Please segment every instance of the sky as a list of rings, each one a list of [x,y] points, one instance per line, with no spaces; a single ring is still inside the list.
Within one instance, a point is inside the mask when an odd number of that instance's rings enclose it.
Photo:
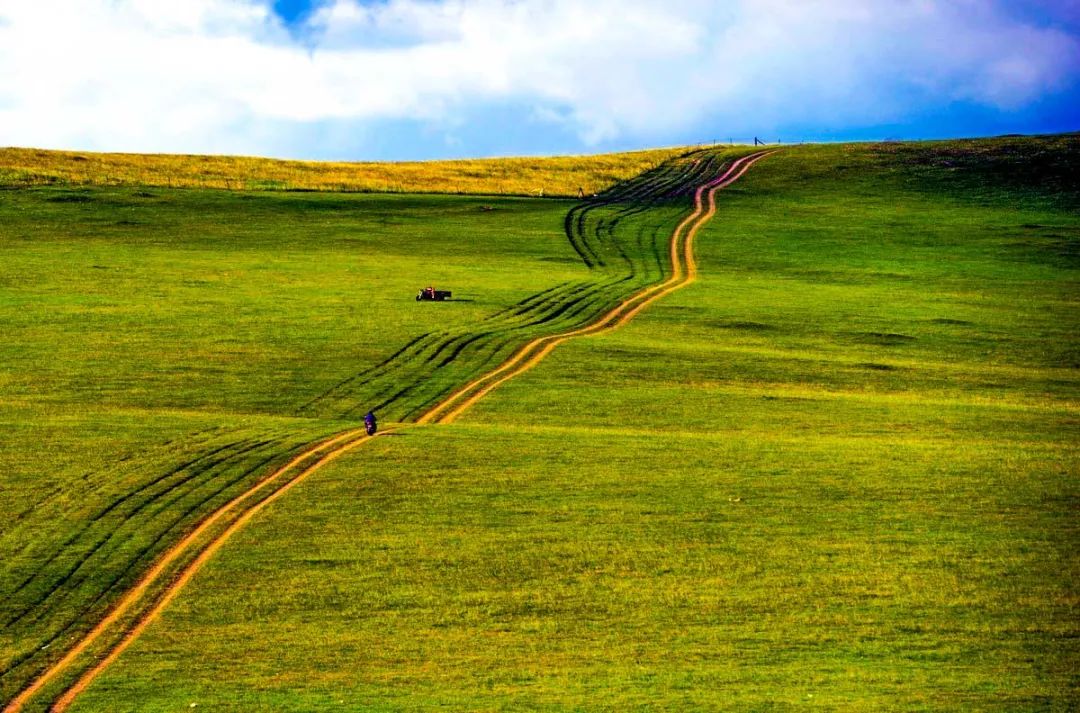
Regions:
[[[313,159],[378,160],[582,153],[730,141],[798,141],[930,138],[1080,131],[1080,0],[182,0],[0,0],[0,145],[108,151],[241,154]]]

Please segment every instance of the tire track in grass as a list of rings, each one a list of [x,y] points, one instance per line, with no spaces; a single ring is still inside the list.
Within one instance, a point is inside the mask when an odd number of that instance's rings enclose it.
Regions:
[[[485,319],[482,326],[493,332],[510,335],[519,345],[538,335],[540,324],[552,334],[581,326],[563,315],[574,317],[581,309],[568,305],[586,293],[591,303],[597,291],[604,291],[603,301],[613,304],[642,286],[663,278],[665,271],[661,260],[659,278],[650,269],[656,253],[644,253],[632,238],[633,225],[623,237],[621,223],[649,210],[662,205],[676,206],[682,198],[691,196],[699,178],[714,174],[721,157],[697,150],[665,164],[573,207],[563,222],[568,240],[580,251],[596,256],[602,265],[591,259],[585,263],[594,275],[593,279],[547,289]],[[352,418],[365,405],[376,404],[389,421],[408,421],[461,383],[475,378],[492,359],[500,357],[490,349],[491,339],[474,340],[467,350],[455,349],[462,339],[470,339],[474,333],[469,326],[432,334],[425,340],[398,352],[377,367],[346,378],[300,408],[308,416],[319,412],[345,419]],[[432,359],[432,349],[441,354],[449,345],[462,358],[447,359]],[[605,307],[590,308],[593,314],[600,314]]]
[[[313,458],[319,457],[318,465],[328,462],[327,453],[339,455],[369,439],[362,429],[353,429],[340,434],[306,450],[251,488],[236,496],[205,519],[177,544],[167,550],[148,572],[114,605],[113,609],[55,663],[39,676],[4,708],[4,713],[19,711],[28,700],[54,678],[65,671],[75,660],[95,643],[113,625],[129,614],[135,606],[168,571],[171,565],[238,506],[279,480],[285,475]],[[148,615],[144,615],[136,626],[148,624],[158,610],[153,608]],[[53,704],[53,710],[63,710],[70,702],[61,706],[61,700]],[[219,535],[210,544],[225,540]],[[175,587],[180,580],[176,580],[169,588]],[[184,571],[192,570],[191,564]]]
[[[418,423],[449,423],[495,388],[536,365],[558,345],[574,337],[591,335],[612,330],[625,324],[648,305],[664,296],[693,282],[696,278],[697,270],[692,251],[693,239],[700,228],[714,216],[716,211],[715,193],[736,181],[755,163],[773,152],[765,152],[745,157],[737,161],[719,178],[698,188],[695,197],[695,211],[678,225],[671,239],[672,276],[663,283],[645,288],[618,305],[594,323],[566,333],[536,338],[525,345],[510,359],[497,369],[464,386],[439,405],[419,419]],[[702,197],[708,191],[708,209]]]
[[[556,322],[573,325],[581,313],[600,313],[596,303],[612,300],[609,288],[629,279],[625,277],[618,282],[591,282],[567,292],[562,298],[545,302],[522,312],[517,323],[490,324],[485,321],[477,326],[489,329],[484,332],[445,333],[442,338],[432,341],[394,369],[371,378],[365,384],[367,393],[362,398],[353,394],[344,402],[350,406],[336,414],[339,418],[350,419],[375,404],[373,410],[384,412],[394,405],[393,421],[408,421],[425,406],[435,403],[458,384],[473,378],[494,358],[507,338],[520,344],[528,337],[527,333]],[[557,326],[550,331],[560,331]]]
[[[221,485],[217,485],[215,490],[171,519],[163,529],[153,534],[153,539],[123,566],[122,570],[114,574],[108,584],[96,594],[90,593],[92,600],[76,605],[80,608],[56,629],[46,639],[39,641],[43,648],[50,646],[77,627],[89,613],[93,612],[138,566],[144,564],[143,559],[152,554],[155,548],[162,544],[174,529],[184,524],[192,514],[196,512],[203,506],[252,474],[262,471],[267,465],[279,459],[280,450],[264,456],[260,460]],[[3,675],[18,668],[31,659],[36,649],[14,659],[4,668]],[[79,595],[79,591],[70,589],[63,592],[63,597],[68,598]],[[119,534],[131,521],[124,521],[117,525],[115,534]],[[190,497],[191,493],[183,493],[180,498]],[[168,509],[158,508],[164,513]]]
[[[216,447],[178,465],[138,487],[114,499],[111,503],[100,509],[76,531],[68,536],[54,551],[49,557],[42,562],[10,591],[4,594],[6,598],[13,599],[22,593],[22,591],[40,577],[48,575],[47,569],[85,534],[88,530],[114,510],[126,502],[163,481],[197,464],[201,461],[238,446],[240,442],[235,442]],[[17,622],[27,612],[21,611],[0,623],[0,629],[7,629]],[[0,675],[6,672],[0,668]]]
[[[134,625],[113,635],[119,638],[105,653],[53,702],[51,711],[65,711],[81,692],[137,639],[235,532],[245,525],[261,511],[326,464],[380,436],[369,436],[361,429],[351,429],[311,447],[209,515],[182,540],[168,549],[145,575],[115,604],[111,611],[56,662],[38,676],[4,707],[4,713],[16,713],[34,696],[66,671],[116,625],[134,616]],[[698,272],[693,257],[693,239],[700,229],[716,212],[715,193],[739,179],[754,164],[773,152],[761,152],[735,160],[723,175],[697,188],[694,195],[694,211],[675,228],[670,240],[671,277],[660,283],[647,286],[622,299],[596,320],[561,333],[535,338],[514,352],[505,362],[450,394],[417,419],[417,423],[449,423],[495,388],[536,365],[560,344],[572,338],[605,332],[621,327],[651,303],[693,282]],[[171,565],[193,551],[195,555],[154,598],[146,610],[138,614],[138,606],[170,573]],[[213,535],[214,526],[228,522],[220,531]],[[388,434],[408,427],[402,426],[383,431]],[[250,503],[265,491],[270,493]],[[198,543],[209,538],[200,550]]]
[[[171,468],[163,475],[119,498],[97,512],[93,518],[48,559],[47,564],[63,562],[62,571],[39,569],[34,576],[49,580],[32,601],[14,604],[20,611],[1,628],[7,633],[28,628],[27,641],[32,647],[15,654],[0,668],[0,681],[29,666],[36,655],[89,623],[88,617],[101,609],[94,619],[108,612],[111,595],[123,592],[138,575],[141,568],[152,565],[155,558],[168,547],[171,536],[199,524],[205,507],[220,499],[228,500],[227,491],[254,477],[265,476],[266,468],[276,462],[287,460],[290,454],[305,446],[286,434],[263,434],[263,440],[250,439],[228,443]],[[154,489],[163,484],[163,489],[137,500],[125,512],[116,508],[132,495]],[[83,589],[82,582],[94,577],[110,579],[97,589]],[[33,624],[45,619],[47,626],[33,641]],[[226,451],[228,455],[205,462],[209,457]],[[125,555],[125,550],[133,545],[138,549]],[[48,666],[46,662],[37,666],[39,671]],[[32,612],[21,625],[18,620]]]
[[[242,456],[265,446],[273,445],[273,440],[250,443],[239,442],[215,449],[210,454],[220,453],[227,448],[232,449],[227,456],[211,461],[204,467],[188,471],[177,469],[131,492],[132,496],[161,483],[164,479],[179,475],[182,479],[168,485],[167,489],[153,495],[149,499],[135,501],[135,507],[127,513],[122,513],[119,522],[103,521],[104,516],[130,497],[122,496],[89,520],[79,533],[80,537],[96,525],[105,530],[93,542],[87,543],[88,547],[84,552],[76,553],[63,572],[49,572],[55,581],[50,585],[34,600],[24,603],[22,608],[3,623],[1,628],[8,629],[20,623],[22,619],[36,609],[40,609],[55,595],[63,597],[70,596],[73,590],[64,588],[65,583],[88,565],[95,556],[109,543],[116,543],[121,528],[139,517],[141,513],[157,506],[160,499],[169,497],[179,490],[182,496],[184,485],[205,475],[213,476],[215,467],[229,463],[234,456]],[[70,553],[66,550],[59,550],[57,556]],[[0,669],[0,675],[7,673],[8,668]],[[35,617],[41,617],[43,612],[39,611]]]

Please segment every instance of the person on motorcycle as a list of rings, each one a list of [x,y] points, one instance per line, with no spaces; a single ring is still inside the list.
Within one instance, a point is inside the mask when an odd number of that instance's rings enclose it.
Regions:
[[[371,436],[375,434],[377,430],[377,422],[375,414],[369,411],[364,418],[364,424],[367,435]]]

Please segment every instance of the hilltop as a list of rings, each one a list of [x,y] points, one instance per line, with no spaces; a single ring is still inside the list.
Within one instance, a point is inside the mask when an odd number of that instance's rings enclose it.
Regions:
[[[593,194],[659,165],[663,161],[687,151],[684,147],[598,155],[540,158],[503,158],[413,162],[317,162],[229,156],[101,153],[5,148],[0,150],[0,186],[17,187],[44,186],[112,186],[304,191],[485,194],[577,197],[581,188],[586,194]]]

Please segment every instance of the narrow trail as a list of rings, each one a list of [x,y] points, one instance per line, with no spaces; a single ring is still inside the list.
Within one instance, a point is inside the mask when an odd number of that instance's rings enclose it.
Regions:
[[[297,415],[350,420],[372,408],[388,422],[414,422],[452,393],[498,366],[531,340],[584,327],[641,290],[666,280],[670,275],[669,242],[675,226],[692,210],[695,190],[724,171],[732,160],[715,151],[693,150],[573,206],[563,218],[565,236],[587,270],[580,278],[532,295],[476,323],[443,327],[419,336],[379,364],[344,377],[298,407]]]
[[[699,231],[716,213],[715,193],[735,182],[755,163],[773,152],[750,155],[738,160],[720,177],[698,188],[695,194],[695,209],[674,231],[670,244],[672,268],[672,276],[660,284],[648,287],[629,297],[592,324],[565,333],[540,337],[528,343],[509,359],[497,368],[456,391],[418,420],[417,423],[450,423],[479,400],[503,383],[530,369],[537,364],[560,344],[574,337],[593,335],[613,330],[625,324],[651,303],[691,283],[696,279],[697,269],[692,250],[693,239]],[[707,191],[708,209],[703,198]]]
[[[67,709],[82,692],[139,637],[226,542],[262,510],[326,464],[380,436],[368,436],[362,428],[343,432],[305,451],[209,515],[185,537],[167,550],[122,598],[117,601],[110,613],[74,644],[61,659],[49,666],[4,707],[3,713],[16,713],[118,625],[122,626],[125,619],[136,618],[127,631],[112,632],[117,639],[99,659],[53,702],[50,710],[58,713]],[[768,150],[735,160],[722,175],[696,188],[693,211],[675,229],[670,239],[671,276],[662,282],[644,288],[626,298],[595,321],[566,332],[539,337],[523,345],[503,363],[442,399],[416,420],[416,424],[449,424],[495,388],[537,365],[560,344],[572,338],[604,333],[621,327],[653,302],[695,281],[698,270],[693,255],[693,241],[697,233],[716,213],[716,193],[741,178],[754,163],[776,152]],[[139,604],[166,580],[170,580],[144,612],[136,616]],[[280,486],[261,499],[261,495],[274,485]],[[410,426],[402,426],[383,431],[388,434]],[[212,529],[227,522],[215,535]],[[191,560],[175,569],[186,556]]]

